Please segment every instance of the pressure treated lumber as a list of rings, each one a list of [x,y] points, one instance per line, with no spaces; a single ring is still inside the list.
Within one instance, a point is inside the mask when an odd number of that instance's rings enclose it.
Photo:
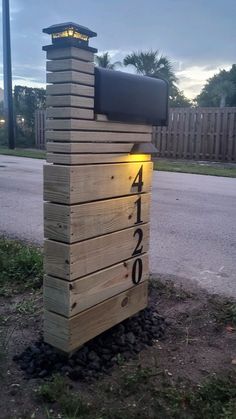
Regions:
[[[140,191],[138,185],[134,185],[138,172],[142,173],[142,192],[150,192],[151,188],[152,168],[154,163],[150,162],[141,162],[139,163],[125,163],[75,166],[47,165],[44,166],[44,200],[57,203],[74,204],[122,196],[135,194]]]
[[[88,62],[93,62],[94,60],[94,54],[93,52],[78,48],[74,47],[67,47],[63,48],[58,48],[52,49],[47,51],[47,60],[68,59],[66,58],[72,59],[70,58],[82,60]]]
[[[95,82],[94,75],[92,75],[80,72],[74,71],[62,71],[58,72],[52,73],[47,73],[46,78],[46,82],[55,84],[60,83],[75,83],[93,86]]]
[[[94,99],[92,98],[80,96],[70,95],[56,95],[52,96],[47,94],[46,99],[46,106],[48,107],[52,106],[53,107],[75,107],[88,108],[93,110],[94,106]]]
[[[52,141],[75,142],[98,142],[123,143],[127,142],[130,143],[134,143],[151,142],[151,134],[120,132],[107,132],[85,131],[46,131],[45,135],[47,141]],[[88,121],[85,122],[88,123]]]
[[[148,287],[148,280],[87,310],[69,319],[57,314],[45,310],[44,340],[48,343],[66,352],[70,352],[76,349],[92,338],[98,335],[116,324],[133,315],[146,307],[147,303]]]
[[[122,153],[124,154],[73,154],[51,153],[47,153],[47,162],[50,163],[66,165],[73,165],[90,164],[113,163],[120,163],[124,162],[125,163],[129,162],[142,161],[150,161],[150,155],[141,155],[143,156],[137,155],[138,156]]]
[[[136,259],[135,257],[124,262],[102,270],[69,283],[68,281],[46,275],[44,279],[44,305],[47,310],[67,317],[71,317],[124,291],[134,286],[132,279],[132,272],[134,263]],[[142,275],[140,283],[148,279],[148,254],[144,254],[138,258],[142,260]]]
[[[47,85],[46,88],[46,94],[49,95],[74,95],[81,96],[94,97],[94,87],[81,84],[69,83],[60,83],[62,84],[57,84]]]
[[[127,154],[131,151],[133,147],[133,143],[91,143],[87,142],[83,143],[84,142],[78,143],[74,142],[72,143],[66,142],[68,143],[58,142],[47,142],[47,151],[50,153],[71,153],[75,154],[82,153],[88,153],[92,154],[101,153],[105,154],[106,153],[123,153]]]
[[[149,240],[149,224],[144,224],[130,228],[72,244],[66,244],[50,240],[46,240],[44,246],[45,256],[45,272],[49,275],[71,281],[99,270],[128,259],[133,256],[136,246],[140,254],[148,252]]]
[[[82,60],[78,60],[71,58],[67,58],[69,59],[63,59],[48,61],[46,63],[46,70],[50,72],[65,71],[77,71],[86,73],[90,74],[94,74],[94,63],[90,62],[80,61]]]
[[[48,107],[46,113],[46,118],[68,118],[89,119],[93,119],[94,117],[94,113],[92,109],[84,109],[76,107],[75,108],[71,107]]]
[[[148,256],[150,229],[149,219],[151,182],[153,165],[148,155],[132,155],[133,144],[152,142],[152,129],[151,125],[110,121],[106,115],[95,115],[94,110],[95,82],[94,71],[94,52],[72,47],[49,49],[47,53],[47,84],[47,109],[46,120],[47,161],[52,164],[44,166],[44,217],[45,236],[44,259],[44,302],[45,314],[44,337],[45,341],[63,351],[70,353],[94,337],[143,309],[147,306],[149,268],[148,263]]]
[[[148,125],[140,124],[131,124],[118,122],[96,121],[83,121],[75,119],[48,119],[46,122],[46,128],[49,130],[53,129],[58,130],[74,130],[97,131],[109,131],[113,133],[116,132],[122,132],[147,133],[152,134],[152,127]],[[47,86],[47,88],[54,88],[60,86],[54,85],[50,86]],[[85,87],[87,90],[87,86],[81,86],[79,87]],[[68,94],[67,92],[64,94]]]
[[[138,224],[148,222],[150,217],[149,212],[150,206],[151,194],[134,195],[126,197],[105,200],[70,206],[66,205],[60,205],[46,202],[44,205],[44,234],[46,238],[67,243],[73,243],[131,227]],[[138,220],[138,208],[141,208],[140,215],[140,220]]]

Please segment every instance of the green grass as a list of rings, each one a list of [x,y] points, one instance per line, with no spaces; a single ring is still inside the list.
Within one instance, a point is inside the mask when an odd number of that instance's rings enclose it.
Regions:
[[[46,157],[46,151],[40,150],[22,149],[17,149],[11,150],[6,147],[4,147],[0,146],[0,155],[6,155],[31,158],[41,159],[45,159]]]
[[[50,403],[56,402],[58,400],[66,393],[68,392],[68,386],[66,382],[65,381],[64,377],[61,376],[57,374],[53,376],[52,380],[44,383],[39,387],[38,392],[38,397],[44,401]]]
[[[89,409],[87,403],[83,401],[79,395],[72,392],[69,385],[63,377],[57,374],[53,377],[51,381],[45,383],[40,386],[37,393],[39,400],[48,403],[57,403],[63,418],[74,419],[78,418],[83,419],[89,418]],[[46,409],[48,418],[52,417],[50,414],[48,409]]]
[[[149,379],[153,374],[153,370],[148,368],[142,368],[138,366],[137,369],[128,373],[123,374],[121,378],[121,384],[120,388],[122,389],[122,394],[123,392],[127,395],[135,394],[139,386],[143,385],[148,383]]]
[[[226,375],[223,377],[212,376],[207,379],[200,385],[191,388],[187,383],[180,382],[174,384],[164,373],[154,369],[153,370],[138,368],[131,373],[123,375],[117,388],[119,397],[122,400],[132,397],[134,409],[127,407],[126,412],[128,418],[150,418],[196,419],[236,419],[236,377],[232,375]],[[108,416],[104,415],[104,418],[111,417],[123,418],[121,413],[112,414],[111,410]]]
[[[36,302],[34,298],[29,298],[31,299],[24,299],[16,304],[15,307],[15,312],[20,314],[23,315],[27,315],[27,316],[31,315],[35,313],[37,309],[37,307],[35,303]]]
[[[224,378],[212,376],[204,381],[203,385],[190,389],[181,382],[178,386],[166,383],[162,388],[156,389],[153,394],[157,394],[153,404],[154,411],[162,417],[168,418],[179,419],[235,419],[236,407],[236,386],[235,377],[231,376],[224,377]]]
[[[236,327],[236,302],[232,300],[224,299],[220,298],[217,296],[212,296],[209,298],[209,302],[212,307],[212,309],[214,316],[216,320],[219,325],[230,326],[234,328]]]
[[[43,259],[42,252],[34,246],[30,246],[14,240],[9,240],[5,238],[0,238],[0,295],[10,296],[13,293],[22,292],[27,289],[36,289],[41,286],[43,278]]]
[[[65,419],[72,419],[76,418],[85,419],[157,419],[161,418],[172,419],[236,419],[236,375],[211,376],[200,385],[194,387],[180,381],[175,383],[162,371],[154,369],[137,367],[128,372],[124,370],[112,386],[106,387],[104,383],[100,385],[100,390],[93,389],[93,395],[92,402],[87,402],[84,397],[72,390],[66,379],[58,375],[54,376],[52,380],[41,385],[38,390],[37,397],[46,404],[47,418],[58,417],[56,412]],[[50,415],[51,407],[55,416]]]
[[[194,417],[197,419],[206,418],[212,419],[219,418],[232,419],[236,417],[236,380],[231,376],[222,378],[220,377],[213,377],[205,381],[203,385],[194,393],[187,394],[187,404],[189,404],[189,408],[190,412],[194,412]]]
[[[233,167],[223,163],[204,163],[184,161],[168,160],[161,159],[154,162],[154,170],[185,173],[198,174],[216,176],[229,177],[236,178],[236,165]]]

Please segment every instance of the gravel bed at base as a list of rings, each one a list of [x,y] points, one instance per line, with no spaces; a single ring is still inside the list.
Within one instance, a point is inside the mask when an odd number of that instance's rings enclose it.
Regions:
[[[73,380],[87,381],[98,378],[104,374],[109,373],[112,368],[116,365],[133,358],[142,350],[154,344],[156,340],[164,336],[166,325],[164,318],[159,315],[155,308],[150,307],[145,309],[138,314],[128,319],[117,325],[90,341],[70,356],[59,352],[51,346],[43,342],[42,338],[27,348],[23,353],[14,356],[13,360],[17,363],[24,372],[27,378],[42,378],[49,377],[57,372],[68,376]]]

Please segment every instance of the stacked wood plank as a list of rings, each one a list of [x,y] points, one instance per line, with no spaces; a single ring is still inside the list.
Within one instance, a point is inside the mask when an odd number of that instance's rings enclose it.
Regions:
[[[149,239],[149,218],[152,166],[150,156],[129,154],[134,143],[151,142],[152,126],[113,122],[107,120],[106,115],[94,115],[94,97],[95,91],[93,53],[73,47],[52,49],[47,52],[47,82],[52,84],[47,86],[47,109],[46,134],[49,165],[44,166],[45,234],[45,273],[44,290],[45,320],[44,335],[45,341],[66,352],[71,352],[90,339],[128,317],[143,309],[147,304],[148,257]]]

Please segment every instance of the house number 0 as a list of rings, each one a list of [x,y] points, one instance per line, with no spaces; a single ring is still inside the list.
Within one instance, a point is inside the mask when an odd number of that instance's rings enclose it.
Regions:
[[[136,258],[133,264],[132,271],[132,280],[133,284],[138,285],[142,278],[143,268],[142,258]],[[143,249],[142,241],[143,239],[143,231],[139,226],[134,232],[133,237],[137,237],[137,244],[132,254],[132,256],[140,255],[142,253]],[[132,185],[132,187],[137,187],[138,192],[142,192],[143,188],[143,165],[142,165],[139,170],[136,176]],[[138,224],[142,223],[141,208],[142,201],[141,200],[141,195],[135,202],[136,207],[137,211],[137,215],[135,225]]]

